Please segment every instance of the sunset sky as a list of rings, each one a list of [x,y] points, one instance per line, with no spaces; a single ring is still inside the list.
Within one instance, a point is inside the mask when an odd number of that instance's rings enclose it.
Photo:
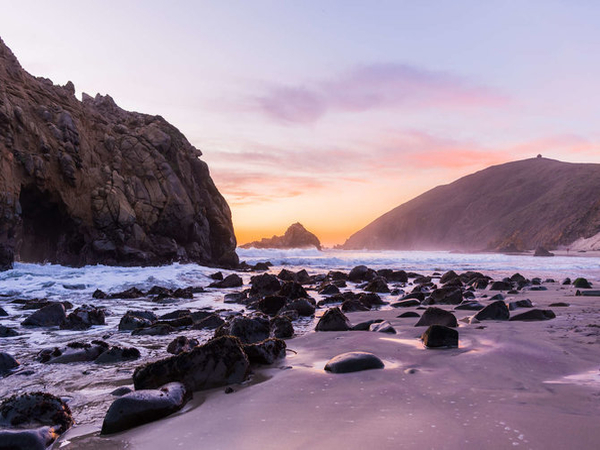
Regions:
[[[202,152],[217,186],[231,207],[238,243],[283,233],[289,224],[300,221],[327,245],[337,244],[385,212],[427,190],[490,165],[541,155],[573,162],[600,162],[600,2],[594,1],[246,1],[0,1],[0,35],[30,73],[52,79],[56,84],[74,83],[78,94],[110,94],[121,108],[165,116]]]

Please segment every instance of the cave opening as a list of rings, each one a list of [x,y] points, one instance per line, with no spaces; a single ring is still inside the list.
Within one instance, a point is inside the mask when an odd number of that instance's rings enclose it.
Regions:
[[[27,186],[22,188],[19,199],[21,207],[21,228],[16,245],[16,258],[22,262],[40,263],[48,262],[72,265],[77,265],[84,242],[72,218],[68,215],[66,206],[60,199],[54,198],[50,193],[42,191],[35,186]]]

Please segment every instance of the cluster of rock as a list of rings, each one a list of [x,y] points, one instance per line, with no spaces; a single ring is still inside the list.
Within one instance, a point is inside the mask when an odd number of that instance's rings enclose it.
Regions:
[[[499,280],[471,271],[458,274],[453,271],[430,276],[399,270],[373,270],[361,264],[348,272],[336,271],[313,275],[304,270],[294,272],[283,268],[278,274],[263,273],[252,276],[244,290],[243,279],[236,274],[213,273],[214,282],[208,289],[230,289],[224,295],[224,301],[243,304],[249,312],[222,315],[214,311],[179,309],[160,316],[149,310],[129,310],[120,318],[118,330],[136,335],[161,335],[193,330],[212,331],[212,337],[206,342],[182,335],[173,338],[165,347],[166,357],[139,365],[133,373],[133,390],[124,387],[113,392],[118,397],[108,409],[102,429],[105,434],[117,432],[163,417],[181,409],[196,391],[227,386],[226,392],[233,392],[231,386],[247,380],[253,365],[270,365],[285,357],[287,345],[284,340],[295,335],[294,322],[303,317],[318,317],[315,327],[316,332],[370,332],[395,334],[397,330],[387,321],[378,319],[352,324],[345,313],[390,307],[410,310],[397,317],[416,318],[415,327],[425,327],[420,337],[427,348],[455,348],[459,346],[458,320],[451,309],[473,311],[470,323],[492,320],[532,321],[553,319],[556,315],[550,309],[537,309],[528,298],[506,303],[504,293],[518,293],[523,289],[544,290],[544,283],[555,280],[527,279],[519,274]],[[23,321],[23,327],[56,327],[79,330],[93,326],[106,327],[104,309],[84,304],[65,314],[74,307],[68,302],[50,302],[44,299],[18,300],[12,302],[35,311]],[[42,364],[65,364],[76,363],[111,364],[141,359],[142,353],[136,348],[109,344],[101,339],[88,342],[73,341],[62,347],[42,349],[35,358]],[[30,448],[43,448],[69,426],[67,422],[47,423],[32,413],[27,429],[13,430],[14,418],[0,423],[0,437],[18,443],[36,442]],[[333,357],[324,368],[333,374],[384,368],[386,363],[369,352],[351,352]],[[96,291],[94,298],[115,298],[186,299],[205,290],[197,287],[174,290],[156,286],[146,292],[136,288],[112,294]],[[0,408],[0,419],[17,415],[17,404],[29,404],[31,395],[38,400],[48,394],[26,394],[3,402]],[[8,375],[19,369],[19,361],[7,353],[0,353],[0,375]],[[562,282],[591,293],[591,283],[581,277],[573,281],[566,279]],[[15,330],[4,327],[3,336],[10,337]],[[50,402],[60,409],[61,401],[55,398]],[[311,292],[319,293],[320,301],[313,299]],[[388,294],[385,301],[379,294]]]
[[[84,94],[82,102],[76,98],[73,83],[57,86],[47,79],[34,77],[24,71],[10,49],[0,39],[0,217],[0,271],[11,268],[14,259],[29,262],[51,262],[65,265],[104,264],[135,265],[163,264],[175,261],[191,261],[209,265],[235,266],[238,262],[235,250],[236,244],[229,207],[213,183],[206,163],[200,160],[201,152],[192,146],[178,130],[161,117],[126,111],[117,106],[110,96],[91,96]]]
[[[321,251],[321,245],[317,236],[305,229],[303,225],[299,223],[293,223],[286,231],[283,236],[274,236],[270,238],[264,238],[259,241],[255,241],[239,246],[243,248],[271,248],[282,249],[305,248],[315,248]]]

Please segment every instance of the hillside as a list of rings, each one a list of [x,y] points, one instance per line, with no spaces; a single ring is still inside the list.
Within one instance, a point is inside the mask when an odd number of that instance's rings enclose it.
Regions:
[[[539,157],[495,166],[464,177],[450,184],[437,187],[393,209],[351,236],[341,248],[348,249],[385,249],[498,250],[505,248],[532,249],[540,245],[551,248],[561,245],[567,245],[580,238],[588,238],[600,232],[600,164],[574,164]]]

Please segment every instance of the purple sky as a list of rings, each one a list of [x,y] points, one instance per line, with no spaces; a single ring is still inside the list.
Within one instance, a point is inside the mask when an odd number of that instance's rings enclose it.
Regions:
[[[386,211],[435,186],[496,163],[532,157],[538,154],[567,161],[600,162],[600,60],[596,57],[600,44],[600,4],[593,1],[425,1],[312,1],[300,2],[265,1],[91,2],[67,1],[0,1],[0,35],[30,73],[50,78],[56,83],[74,82],[78,92],[110,94],[121,107],[163,116],[181,130],[203,152],[214,179],[232,207],[239,242],[283,232],[288,225],[299,220],[328,244],[338,243]]]

